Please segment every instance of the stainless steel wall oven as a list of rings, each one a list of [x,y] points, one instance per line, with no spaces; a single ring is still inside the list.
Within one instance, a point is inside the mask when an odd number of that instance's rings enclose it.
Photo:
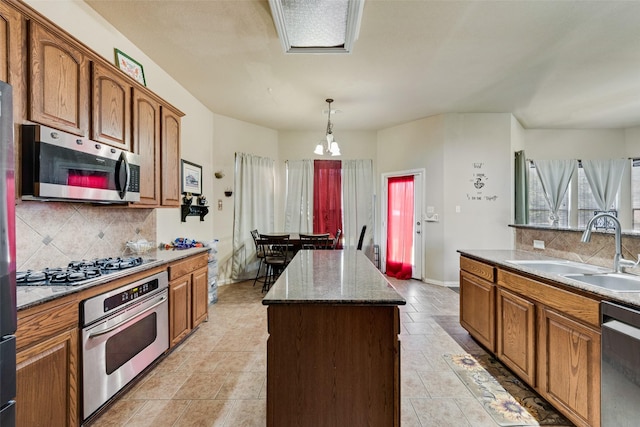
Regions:
[[[169,346],[168,289],[168,277],[165,271],[86,300],[81,304],[82,328],[83,420],[91,415],[167,350]]]

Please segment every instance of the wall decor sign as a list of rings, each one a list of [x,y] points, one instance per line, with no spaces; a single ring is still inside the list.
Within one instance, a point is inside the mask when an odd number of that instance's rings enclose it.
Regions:
[[[473,189],[467,193],[467,199],[474,201],[496,201],[498,197],[497,195],[486,195],[488,177],[485,171],[485,162],[472,162],[472,169],[473,167],[472,177],[469,181],[473,184]]]
[[[141,64],[132,58],[121,51],[115,47],[115,60],[117,67],[135,80],[146,87],[146,83],[143,68]]]
[[[198,165],[185,160],[181,160],[181,190],[183,194],[190,193],[197,196],[202,194],[202,167]]]

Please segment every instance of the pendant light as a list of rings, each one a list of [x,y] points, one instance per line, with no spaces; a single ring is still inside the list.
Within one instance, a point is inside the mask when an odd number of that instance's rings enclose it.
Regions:
[[[331,122],[331,103],[335,101],[332,99],[325,99],[329,106],[328,111],[328,121],[327,125],[325,139],[326,137],[326,146],[324,141],[318,144],[313,152],[318,155],[322,155],[329,152],[333,156],[340,156],[341,154],[339,146],[333,135],[333,126]]]

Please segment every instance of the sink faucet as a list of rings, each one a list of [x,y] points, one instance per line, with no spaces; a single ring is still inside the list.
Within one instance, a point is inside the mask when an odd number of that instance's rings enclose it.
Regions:
[[[622,255],[621,230],[621,226],[619,220],[611,214],[606,212],[604,213],[600,213],[594,216],[590,219],[582,236],[581,241],[586,243],[590,241],[593,223],[600,218],[609,218],[614,221],[615,229],[615,243],[616,251],[614,257],[614,264],[613,268],[616,273],[621,273],[623,268],[633,267],[637,266],[640,260],[637,262],[624,259]]]

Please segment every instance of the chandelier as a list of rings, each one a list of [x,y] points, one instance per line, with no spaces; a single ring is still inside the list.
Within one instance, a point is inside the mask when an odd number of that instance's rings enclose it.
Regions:
[[[329,106],[328,111],[328,121],[326,131],[326,146],[324,140],[315,147],[314,153],[318,155],[322,155],[326,152],[331,154],[333,156],[341,156],[340,149],[338,143],[334,140],[333,131],[333,126],[331,122],[331,103],[335,101],[332,99],[325,99]]]

